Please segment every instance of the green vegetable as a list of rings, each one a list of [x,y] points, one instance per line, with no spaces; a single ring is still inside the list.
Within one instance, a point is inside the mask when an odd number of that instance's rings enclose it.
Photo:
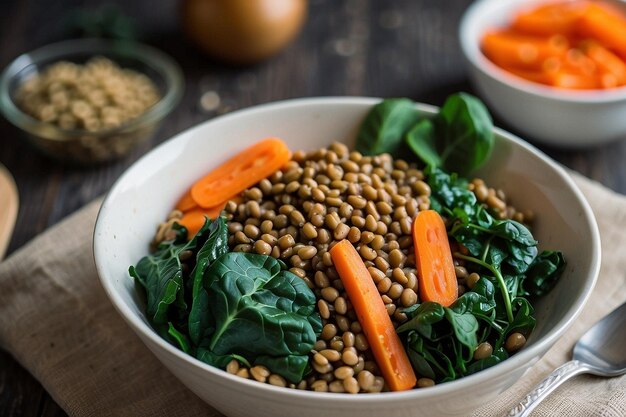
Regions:
[[[544,251],[537,257],[527,272],[527,276],[522,285],[523,289],[522,293],[529,296],[534,297],[542,296],[551,290],[562,273],[566,264],[562,253],[558,251]]]
[[[283,262],[267,256],[228,252],[228,233],[225,219],[219,218],[214,221],[208,220],[196,235],[187,243],[187,230],[175,224],[177,239],[161,243],[154,253],[141,259],[136,266],[129,267],[129,272],[146,294],[146,316],[157,332],[164,338],[184,351],[207,363],[223,368],[234,358],[245,364],[261,364],[294,383],[300,381],[308,368],[308,355],[321,329],[321,318],[315,311],[316,300],[314,294],[300,278],[285,270]],[[180,256],[183,251],[192,251],[193,257],[186,262],[192,269],[190,273],[184,273]]]
[[[454,174],[448,174],[436,167],[429,167],[426,171],[428,183],[431,189],[430,205],[447,219],[449,237],[468,248],[469,254],[455,253],[455,257],[466,261],[467,267],[480,273],[481,277],[471,290],[466,292],[447,308],[435,303],[427,302],[402,310],[410,318],[396,330],[402,336],[410,360],[416,372],[440,382],[449,381],[465,376],[494,365],[507,358],[508,354],[503,348],[507,336],[516,331],[527,335],[534,329],[536,322],[532,306],[527,298],[544,294],[552,288],[564,268],[565,262],[561,253],[556,251],[545,251],[538,255],[537,242],[527,227],[515,221],[495,219],[476,199],[474,195],[467,187],[467,181]],[[480,360],[473,360],[473,352],[478,345],[486,340],[493,345],[494,352],[490,357]]]
[[[406,141],[415,154],[428,165],[432,167],[441,167],[450,171],[466,174],[480,167],[488,159],[494,143],[493,124],[490,116],[487,110],[480,100],[466,93],[458,93],[449,96],[437,115],[431,120],[422,120],[413,127],[407,134]]]
[[[208,296],[206,291],[203,286],[203,282],[210,277],[205,277],[208,266],[213,263],[216,259],[228,252],[228,231],[226,223],[221,216],[210,224],[211,233],[205,244],[196,255],[196,265],[191,275],[192,289],[192,302],[191,309],[189,313],[189,322],[188,326],[189,336],[195,345],[199,345],[201,340],[205,337],[209,327],[210,319],[208,304]]]
[[[356,150],[365,155],[375,155],[383,153],[389,153],[396,156],[403,144],[404,136],[407,131],[417,122],[418,116],[414,103],[408,99],[400,98],[402,99],[386,99],[374,106],[362,123],[356,141]]]
[[[205,243],[211,231],[208,221],[190,241],[186,242],[187,230],[177,225],[177,236],[174,240],[161,243],[156,252],[149,256],[143,257],[136,265],[129,268],[129,273],[145,290],[147,297],[146,313],[148,318],[155,327],[159,328],[161,332],[166,331],[170,317],[170,308],[173,303],[181,310],[186,310],[186,304],[184,300],[184,293],[182,264],[179,257],[181,252],[188,250],[195,251]]]
[[[207,336],[200,342],[200,346],[219,356],[235,353],[244,357],[252,363],[268,364],[271,369],[294,383],[301,380],[308,362],[308,355],[321,331],[321,317],[315,312],[316,298],[302,279],[285,270],[285,265],[272,257],[242,253],[226,253],[208,267],[204,284],[208,294],[209,315],[212,319]]]

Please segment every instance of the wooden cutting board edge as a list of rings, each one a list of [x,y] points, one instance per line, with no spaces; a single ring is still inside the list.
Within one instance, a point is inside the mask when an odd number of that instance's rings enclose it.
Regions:
[[[0,260],[3,259],[10,241],[17,216],[19,207],[19,200],[17,187],[13,178],[7,169],[0,163]]]

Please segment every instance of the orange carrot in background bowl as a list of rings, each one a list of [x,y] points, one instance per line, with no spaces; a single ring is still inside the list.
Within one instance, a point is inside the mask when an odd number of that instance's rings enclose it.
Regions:
[[[593,61],[602,72],[604,74],[611,74],[615,77],[616,85],[622,85],[626,84],[626,63],[623,61],[615,54],[595,41],[588,40],[588,41],[581,43],[581,49],[587,57]]]
[[[576,32],[578,21],[585,12],[589,3],[585,1],[556,3],[545,4],[531,10],[521,12],[514,17],[511,26],[512,30],[530,35],[548,36],[556,34],[567,35],[572,35]]]
[[[333,246],[330,250],[332,260],[356,313],[375,358],[386,382],[392,391],[408,390],[415,386],[417,379],[402,343],[397,334],[378,291],[361,257],[350,241],[344,239]]]
[[[560,56],[566,53],[569,45],[566,38],[558,35],[545,39],[532,36],[528,36],[509,31],[498,31],[488,33],[483,37],[482,46],[485,55],[498,65],[516,67],[537,70],[541,68],[543,62],[547,59],[554,56]]]
[[[603,4],[596,3],[592,3],[588,8],[580,20],[579,26],[579,30],[582,36],[588,37],[596,40],[605,46],[614,50],[626,57],[626,16],[618,10]]]
[[[481,39],[481,48],[486,57],[498,66],[512,74],[530,81],[565,89],[604,89],[626,85],[626,12],[603,2],[586,1],[569,1],[549,2],[530,9],[520,11],[511,18],[510,26],[486,32]]]

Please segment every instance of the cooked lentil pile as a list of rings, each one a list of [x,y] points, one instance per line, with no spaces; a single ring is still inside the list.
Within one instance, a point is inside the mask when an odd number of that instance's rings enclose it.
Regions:
[[[17,104],[24,112],[41,121],[54,124],[63,129],[74,130],[85,130],[93,132],[117,127],[142,114],[159,100],[160,95],[154,83],[145,75],[130,69],[123,69],[114,62],[104,57],[94,57],[83,65],[65,61],[58,62],[46,68],[39,74],[32,77],[18,87],[15,98]]]
[[[416,212],[430,208],[430,188],[424,180],[424,174],[414,165],[386,154],[375,156],[364,156],[340,143],[334,143],[330,147],[310,152],[295,152],[290,162],[282,169],[243,192],[241,202],[229,201],[225,208],[231,250],[269,255],[285,262],[291,272],[303,279],[316,295],[318,312],[322,318],[323,329],[310,356],[311,374],[298,384],[290,384],[282,376],[272,373],[264,366],[245,367],[236,360],[231,361],[226,368],[229,373],[280,386],[318,391],[357,393],[385,391],[386,386],[372,355],[366,338],[330,256],[329,249],[336,243],[346,238],[356,246],[376,286],[395,327],[408,319],[401,309],[419,303],[413,243],[411,228]],[[531,220],[532,213],[517,211],[506,203],[504,192],[488,187],[481,179],[475,179],[467,186],[498,218],[513,218],[522,222]],[[462,261],[454,261],[460,295],[479,280],[479,274],[468,270]],[[159,228],[153,244],[176,237],[172,226],[183,214],[175,210]],[[483,343],[476,349],[475,359],[491,356],[491,344]],[[419,378],[417,388],[435,385],[432,379]],[[519,341],[508,346],[514,351],[522,347]]]

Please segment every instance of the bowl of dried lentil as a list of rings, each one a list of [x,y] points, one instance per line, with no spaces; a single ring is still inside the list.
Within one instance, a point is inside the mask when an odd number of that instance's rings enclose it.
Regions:
[[[314,392],[316,381],[305,381],[306,386],[283,386],[283,381],[262,368],[246,370],[233,364],[224,371],[195,359],[166,341],[155,332],[146,316],[144,300],[129,277],[127,268],[146,253],[155,236],[155,226],[163,223],[190,184],[221,163],[262,138],[270,136],[280,136],[296,154],[290,167],[245,192],[243,206],[252,209],[251,213],[239,212],[240,203],[235,202],[226,208],[233,227],[229,232],[234,245],[246,245],[260,253],[266,252],[265,241],[243,242],[246,226],[254,225],[256,206],[251,202],[275,188],[284,198],[283,205],[293,205],[286,190],[301,162],[336,157],[354,162],[360,173],[359,156],[352,151],[359,124],[377,100],[368,98],[321,98],[294,100],[260,106],[221,117],[184,132],[152,151],[137,162],[118,180],[103,203],[94,233],[94,254],[101,282],[116,309],[162,363],[203,400],[228,416],[248,416],[252,408],[258,416],[386,416],[424,415],[465,416],[513,384],[552,345],[579,314],[594,285],[599,269],[599,238],[595,221],[587,203],[566,172],[534,147],[506,132],[495,128],[495,146],[489,161],[477,173],[473,188],[486,202],[490,195],[492,208],[514,204],[534,212],[533,232],[543,246],[561,248],[569,260],[562,279],[550,293],[535,304],[537,325],[523,350],[497,365],[459,380],[401,392],[384,392],[384,384],[359,368],[364,377],[356,380],[361,396],[339,392]],[[356,375],[355,367],[365,366],[366,343],[358,323],[347,314],[337,316],[321,337],[327,352],[317,363],[317,374],[329,362],[342,364],[328,373],[333,381],[323,379],[329,388],[335,379]],[[397,244],[387,245],[386,264],[377,265],[390,274],[380,278],[390,308],[415,303],[415,281],[409,254],[405,252],[403,225],[398,221],[396,227]],[[307,247],[301,245],[297,251],[299,259],[291,257],[313,286],[325,292],[327,306],[343,311],[342,295],[326,284],[332,272],[308,276]],[[334,239],[335,232],[348,237],[351,231],[339,226],[347,222],[340,215],[338,220],[328,213],[331,230],[320,226],[316,232]],[[293,243],[285,236],[282,251],[295,250],[297,236],[312,237],[312,230],[306,230],[292,230]],[[416,204],[425,203],[426,187],[416,181]],[[432,106],[416,105],[420,115],[430,117],[437,111]],[[408,216],[412,208],[399,198],[391,197],[392,204],[403,204]],[[265,227],[258,218],[258,231],[249,226],[249,234],[257,235]],[[399,162],[392,165],[397,172],[413,169]],[[166,226],[159,226],[162,237],[169,232]],[[359,238],[369,239],[369,234],[361,229]],[[374,164],[387,165],[387,155]],[[367,189],[364,185],[360,197],[367,199]],[[362,204],[353,197],[352,207]],[[329,318],[322,305],[318,311]],[[324,265],[324,255],[316,261]],[[378,223],[364,229],[377,229]]]
[[[183,80],[179,67],[169,56],[151,47],[136,43],[89,39],[78,39],[51,44],[19,56],[7,66],[0,78],[0,108],[7,119],[26,133],[29,140],[36,148],[53,157],[82,164],[105,162],[125,156],[136,146],[151,137],[163,119],[174,109],[182,94]]]

